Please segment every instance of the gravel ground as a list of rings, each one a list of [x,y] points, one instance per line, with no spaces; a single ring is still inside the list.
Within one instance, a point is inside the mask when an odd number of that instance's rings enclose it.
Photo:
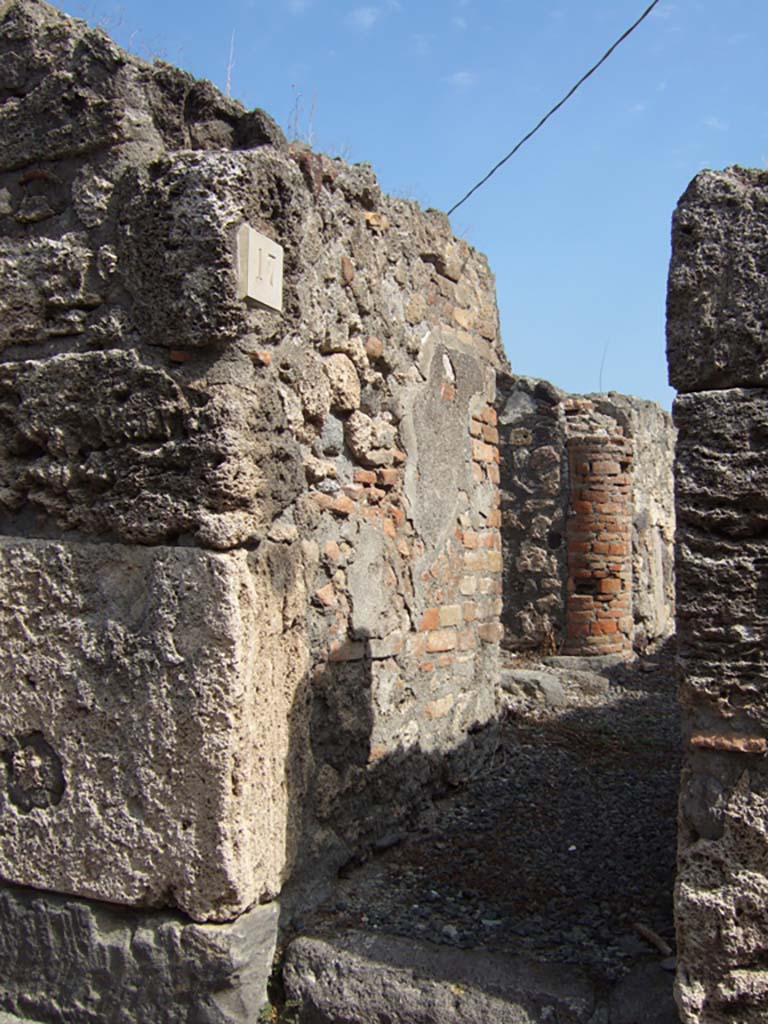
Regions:
[[[435,806],[429,821],[339,880],[334,896],[306,924],[313,928],[364,928],[461,947],[528,955],[542,961],[579,964],[599,983],[613,984],[634,965],[650,956],[672,968],[674,962],[638,932],[637,924],[651,930],[673,948],[672,892],[675,864],[676,805],[680,763],[679,724],[671,659],[663,653],[596,674],[556,670],[562,690],[558,708],[545,703],[541,693],[504,692],[506,712],[493,768]],[[508,667],[541,670],[546,667],[517,662]]]

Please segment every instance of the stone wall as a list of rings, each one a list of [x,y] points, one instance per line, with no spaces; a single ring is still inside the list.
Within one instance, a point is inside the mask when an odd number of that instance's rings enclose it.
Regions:
[[[768,505],[768,405],[766,344],[768,317],[768,279],[765,256],[768,244],[768,173],[733,168],[698,174],[680,201],[673,222],[673,248],[668,291],[668,350],[670,381],[680,391],[673,410],[679,434],[676,468],[677,534],[677,631],[686,752],[681,788],[676,912],[678,935],[677,999],[684,1024],[757,1024],[768,1019],[768,804],[766,662],[768,639],[766,588]]]
[[[0,874],[6,882],[70,895],[67,905],[7,897],[2,927],[9,951],[15,930],[49,934],[48,922],[70,916],[86,926],[95,964],[119,929],[152,928],[153,912],[177,911],[222,932],[212,943],[240,942],[244,913],[306,879],[316,881],[403,820],[436,788],[459,778],[485,755],[494,718],[502,570],[495,375],[503,367],[492,277],[483,257],[451,235],[446,217],[382,195],[372,171],[289,146],[267,114],[245,109],[165,63],[146,65],[39,0],[17,0],[0,6],[0,604],[4,656],[0,664]],[[250,299],[245,224],[283,248],[283,309]],[[99,1021],[98,980],[87,1009],[66,976],[43,996],[2,988],[0,1009]],[[253,1020],[257,985],[241,992],[235,955],[223,984],[239,991],[205,1016],[193,985],[183,1019]],[[92,899],[133,908],[132,924],[81,909]],[[179,943],[184,970],[193,975],[198,938]],[[58,955],[43,942],[40,958]]]
[[[641,652],[669,636],[674,629],[674,507],[672,466],[676,433],[669,415],[653,402],[616,394],[570,396],[545,381],[502,374],[499,379],[499,416],[501,440],[502,526],[504,557],[504,607],[505,645],[513,650],[552,654],[564,652],[568,639],[566,616],[569,590],[568,533],[573,534],[573,517],[595,514],[574,506],[568,448],[570,441],[583,437],[624,438],[632,443],[631,477],[632,499],[627,521],[631,528],[631,643]],[[584,537],[572,537],[573,544],[584,544]]]
[[[501,450],[501,498],[504,575],[502,620],[505,628],[504,644],[510,648],[555,653],[564,640],[567,568],[566,526],[568,503],[568,476],[566,452],[565,394],[546,381],[517,376],[502,376],[499,382],[499,423]]]

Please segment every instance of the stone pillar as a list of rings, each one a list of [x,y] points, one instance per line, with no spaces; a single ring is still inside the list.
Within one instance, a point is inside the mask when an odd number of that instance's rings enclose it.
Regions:
[[[667,346],[670,382],[678,391],[673,414],[679,432],[675,466],[678,690],[682,707],[685,750],[679,808],[678,869],[675,896],[678,968],[676,994],[683,1024],[763,1024],[768,1018],[768,745],[766,566],[768,562],[768,312],[768,173],[735,167],[723,172],[701,172],[690,185],[674,213],[667,310]]]
[[[568,441],[570,476],[570,506],[568,516],[567,636],[564,654],[594,656],[631,653],[633,632],[632,609],[632,505],[630,468],[632,459],[632,442],[622,436],[589,435],[572,437]]]

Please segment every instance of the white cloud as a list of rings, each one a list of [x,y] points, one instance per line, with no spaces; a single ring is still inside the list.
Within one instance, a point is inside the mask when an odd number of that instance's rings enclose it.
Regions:
[[[288,8],[291,13],[295,14],[299,14],[303,13],[313,0],[288,0]]]
[[[678,9],[677,5],[673,3],[662,3],[651,12],[651,16],[664,20],[668,20],[674,16]]]
[[[728,124],[716,116],[708,116],[703,121],[704,126],[713,130],[720,131],[728,131]]]
[[[373,6],[362,6],[354,9],[350,12],[348,20],[351,25],[356,28],[363,31],[370,31],[380,18],[380,8]]]
[[[647,107],[646,103],[639,102],[632,105],[629,109],[631,113],[642,113],[646,111]]]
[[[451,24],[456,28],[460,30],[466,30],[468,24],[467,19],[461,16],[453,16],[451,19]]]
[[[409,50],[412,55],[420,57],[426,56],[432,52],[432,42],[434,37],[428,34],[416,33],[411,35],[409,42]]]
[[[471,88],[476,83],[476,76],[471,72],[464,70],[459,70],[448,76],[447,81],[457,92],[464,92]]]

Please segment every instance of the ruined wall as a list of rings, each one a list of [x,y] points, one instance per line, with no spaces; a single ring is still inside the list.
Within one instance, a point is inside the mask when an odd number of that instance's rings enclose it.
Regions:
[[[506,376],[499,379],[499,423],[501,451],[501,500],[504,565],[504,602],[502,612],[505,646],[514,649],[529,649],[554,655],[564,640],[567,568],[566,526],[568,503],[568,476],[566,452],[565,394],[546,381],[517,376]]]
[[[484,258],[451,236],[446,217],[382,195],[372,172],[287,145],[275,123],[166,64],[144,64],[39,0],[18,0],[0,7],[0,625],[0,874],[7,882],[120,904],[138,909],[175,908],[197,921],[226,922],[280,893],[289,877],[326,875],[366,843],[401,821],[433,786],[459,778],[485,754],[483,727],[494,719],[501,583],[495,372],[502,367],[493,281]],[[244,300],[243,224],[277,242],[285,252],[282,312]],[[0,952],[14,949],[13,930],[52,935],[50,922],[72,913],[98,950],[115,928],[97,915],[9,895]],[[65,981],[48,987],[46,1011],[103,1021],[105,991],[82,1004]],[[252,1019],[254,1005],[202,1012],[201,996],[180,994],[177,1011],[215,1020]],[[16,1012],[26,996],[5,989],[0,1008]],[[41,963],[57,954],[41,943]]]
[[[580,553],[575,545],[584,545],[583,529],[574,537],[574,516],[587,516],[587,529],[592,530],[591,517],[604,514],[590,505],[590,510],[575,505],[568,454],[569,442],[580,437],[623,437],[632,442],[631,477],[632,501],[622,514],[621,530],[631,531],[631,589],[632,643],[639,652],[669,636],[674,627],[674,508],[672,464],[676,434],[669,415],[652,402],[618,394],[570,396],[545,381],[503,374],[499,379],[499,405],[504,566],[504,607],[505,645],[513,650],[530,650],[548,654],[563,653],[568,643],[567,615],[569,587],[569,527],[572,542],[571,559]],[[616,523],[606,519],[606,537]]]
[[[677,535],[677,631],[686,753],[681,787],[676,912],[678,936],[677,998],[684,1024],[757,1024],[768,1019],[768,804],[766,662],[768,635],[766,588],[768,505],[768,405],[766,344],[768,317],[768,280],[765,256],[768,245],[768,173],[731,168],[725,172],[701,172],[688,188],[675,213],[668,297],[668,351],[670,382],[680,391],[673,410],[679,434],[676,468]]]

